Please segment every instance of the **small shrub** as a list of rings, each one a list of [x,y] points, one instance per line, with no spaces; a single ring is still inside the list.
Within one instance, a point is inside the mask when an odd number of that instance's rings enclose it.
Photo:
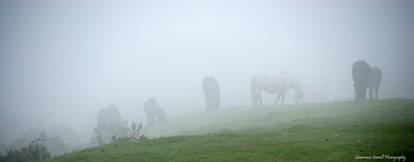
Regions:
[[[111,137],[112,141],[112,142],[125,141],[131,141],[147,139],[144,135],[146,131],[146,127],[144,130],[142,123],[142,122],[138,124],[134,122],[133,122],[130,124],[128,124],[128,121],[124,121],[122,125],[121,135],[119,136],[114,135],[114,136]]]

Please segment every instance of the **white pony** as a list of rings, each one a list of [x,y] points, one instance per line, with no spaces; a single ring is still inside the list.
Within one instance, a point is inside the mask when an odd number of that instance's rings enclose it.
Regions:
[[[296,103],[297,104],[302,97],[303,96],[303,92],[296,78],[293,77],[288,74],[284,73],[285,74],[268,76],[263,74],[257,75],[252,79],[251,84],[251,92],[253,99],[254,107],[258,107],[258,103],[260,107],[263,107],[263,104],[261,96],[262,91],[264,91],[268,93],[276,94],[277,93],[278,95],[274,105],[277,105],[281,97],[282,97],[281,105],[283,105],[285,96],[288,90],[292,88],[295,90],[295,94],[294,98]]]

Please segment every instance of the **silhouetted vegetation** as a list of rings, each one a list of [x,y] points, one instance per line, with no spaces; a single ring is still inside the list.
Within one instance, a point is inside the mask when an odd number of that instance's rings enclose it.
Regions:
[[[133,141],[143,139],[148,139],[145,136],[146,126],[144,129],[142,122],[138,124],[134,122],[129,123],[128,121],[123,121],[122,124],[116,129],[121,131],[111,136],[110,141],[104,139],[103,134],[102,134],[100,129],[96,127],[95,129],[94,127],[95,137],[96,141],[101,145],[106,144],[112,142],[129,141]]]
[[[352,161],[356,155],[376,155],[387,154],[395,156],[403,155],[407,157],[406,161],[412,161],[414,141],[414,135],[412,127],[414,111],[414,100],[393,99],[369,101],[360,104],[354,104],[350,102],[319,103],[307,104],[278,106],[278,110],[273,107],[265,107],[261,109],[252,109],[247,107],[238,109],[224,109],[215,113],[198,113],[171,119],[169,134],[163,133],[163,137],[156,138],[149,140],[139,140],[135,142],[121,142],[102,146],[64,155],[51,159],[50,161],[164,161]],[[148,135],[153,131],[149,128]]]
[[[70,151],[69,147],[66,144],[60,137],[56,136],[50,136],[49,134],[44,128],[40,127],[41,128],[31,128],[27,130],[18,138],[12,143],[9,145],[8,150],[19,150],[27,146],[35,139],[39,137],[39,134],[42,134],[43,138],[43,140],[38,142],[43,146],[45,146],[52,156],[54,156],[61,155]]]
[[[144,130],[142,123],[137,124],[136,122],[131,122],[129,125],[127,120],[123,124],[122,132],[120,136],[117,136],[115,135],[111,137],[112,141],[112,142],[127,141],[133,141],[141,139],[146,139],[148,138],[144,136],[146,129],[146,127]]]
[[[8,150],[6,155],[0,158],[1,161],[13,162],[16,161],[25,161],[44,160],[52,157],[50,153],[45,146],[41,144],[45,140],[45,136],[44,134],[40,134],[40,136],[32,141],[27,147],[23,147],[19,150],[15,149],[12,149]]]

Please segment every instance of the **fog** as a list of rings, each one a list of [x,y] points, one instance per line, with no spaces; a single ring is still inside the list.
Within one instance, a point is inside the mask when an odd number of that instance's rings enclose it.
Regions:
[[[250,80],[256,73],[275,74],[287,72],[298,77],[304,89],[304,97],[302,103],[352,100],[354,96],[351,73],[352,63],[358,60],[365,60],[372,66],[379,66],[384,73],[379,98],[414,98],[414,23],[414,1],[404,0],[395,1],[387,0],[367,1],[356,0],[346,1],[256,1],[158,1],[113,1],[101,2],[76,0],[72,1],[6,1],[0,3],[0,144],[7,145],[29,128],[43,127],[48,128],[58,125],[68,125],[88,140],[96,121],[96,114],[99,109],[113,104],[118,107],[124,120],[146,121],[143,105],[148,98],[155,96],[168,117],[194,112],[204,112],[204,97],[200,80],[207,75],[213,75],[221,85],[221,108],[236,106],[251,106]],[[271,106],[276,96],[264,93],[264,103]],[[289,93],[286,99],[287,104],[293,103]]]

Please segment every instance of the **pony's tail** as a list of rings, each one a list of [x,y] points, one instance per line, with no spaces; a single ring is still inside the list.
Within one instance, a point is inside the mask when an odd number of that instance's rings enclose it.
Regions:
[[[253,105],[256,109],[257,107],[257,97],[256,90],[257,92],[256,87],[256,77],[253,77],[251,81],[251,92]]]

